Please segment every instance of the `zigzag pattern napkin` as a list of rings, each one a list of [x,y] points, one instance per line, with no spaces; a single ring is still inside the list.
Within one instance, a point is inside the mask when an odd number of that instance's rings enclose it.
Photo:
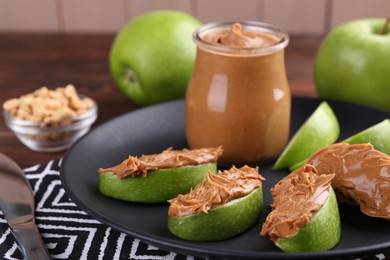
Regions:
[[[191,260],[195,257],[181,255],[163,250],[146,244],[137,239],[135,239],[113,229],[90,217],[73,203],[66,194],[61,184],[59,176],[60,164],[61,160],[55,160],[43,165],[37,165],[24,170],[35,194],[36,208],[35,214],[36,218],[36,222],[49,252],[54,259],[92,259],[96,260],[133,259],[164,259],[175,260],[184,259]],[[23,259],[16,242],[0,210],[0,259]]]

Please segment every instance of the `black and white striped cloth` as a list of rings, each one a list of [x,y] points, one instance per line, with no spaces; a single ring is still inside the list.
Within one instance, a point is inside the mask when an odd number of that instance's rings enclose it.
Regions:
[[[194,259],[194,257],[181,255],[156,248],[115,230],[90,217],[73,203],[66,194],[61,184],[59,176],[60,164],[61,160],[55,160],[43,165],[37,165],[24,170],[27,177],[30,182],[35,195],[36,207],[35,215],[37,224],[47,248],[53,259],[103,259],[111,260],[120,259]],[[0,210],[0,259],[23,259],[16,242]]]
[[[36,204],[36,222],[41,233],[44,241],[53,259],[91,259],[95,260],[136,259],[160,259],[173,260],[184,259],[191,260],[195,257],[182,255],[166,251],[144,243],[115,230],[90,217],[73,203],[66,194],[61,184],[59,176],[60,164],[61,160],[53,160],[47,164],[34,166],[26,169],[24,171],[34,191]],[[0,259],[7,259],[11,260],[22,259],[23,257],[19,250],[18,246],[0,210]],[[378,255],[366,259],[386,259],[385,255]]]

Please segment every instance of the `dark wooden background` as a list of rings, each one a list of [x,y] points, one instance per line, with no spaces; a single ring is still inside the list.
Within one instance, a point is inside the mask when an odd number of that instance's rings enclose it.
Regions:
[[[76,35],[60,34],[0,34],[0,104],[10,98],[17,97],[35,90],[43,86],[50,88],[72,84],[76,86],[79,92],[91,97],[97,101],[99,108],[98,119],[94,126],[102,123],[111,118],[138,108],[138,106],[124,96],[116,87],[110,75],[108,67],[108,59],[110,47],[115,35],[74,34]],[[289,45],[286,50],[286,66],[288,78],[293,95],[306,96],[316,96],[313,80],[313,67],[316,53],[322,39],[318,36],[292,36]],[[38,164],[46,163],[50,160],[62,158],[65,152],[45,153],[32,151],[25,147],[5,125],[3,117],[0,119],[0,151],[12,158],[23,168]]]

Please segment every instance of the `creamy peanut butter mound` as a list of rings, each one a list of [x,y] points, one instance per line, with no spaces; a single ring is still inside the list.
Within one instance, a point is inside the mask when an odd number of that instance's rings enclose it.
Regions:
[[[244,31],[240,23],[236,23],[229,29],[231,30],[226,30],[218,31],[206,34],[203,38],[204,41],[214,44],[239,48],[255,48],[262,47],[271,46],[279,42],[278,38],[269,34],[259,32],[249,31]]]
[[[356,144],[352,145],[341,143],[331,145],[320,150],[311,156],[307,162],[316,167],[320,174],[325,174],[334,173],[336,174],[332,182],[332,186],[336,193],[339,201],[342,201],[359,205],[362,212],[368,216],[380,218],[390,219],[390,156],[374,149],[371,144]]]
[[[265,179],[258,173],[258,168],[252,168],[248,166],[237,168],[233,166],[230,170],[219,171],[216,175],[209,172],[206,178],[192,190],[188,194],[182,195],[168,201],[170,205],[168,212],[168,217],[181,216],[187,216],[202,212],[207,214],[209,210],[222,206],[232,200],[243,197],[251,193],[252,191],[261,186],[261,181]]]
[[[216,148],[204,148],[189,150],[190,149],[174,150],[171,148],[165,149],[162,153],[149,155],[143,155],[139,158],[132,156],[129,157],[121,163],[113,167],[107,168],[100,168],[98,173],[103,174],[107,172],[112,172],[118,176],[118,178],[122,179],[128,176],[147,176],[148,171],[160,169],[177,168],[182,166],[197,165],[209,163],[216,163],[218,158],[222,155],[223,150],[221,146]]]
[[[262,227],[261,233],[262,237],[268,235],[272,241],[276,241],[280,238],[287,238],[293,235],[297,232],[309,222],[324,204],[329,197],[331,181],[335,174],[322,175],[318,175],[316,168],[306,163],[304,166],[296,170],[278,182],[271,190],[273,198],[272,205],[272,211],[267,217]]]

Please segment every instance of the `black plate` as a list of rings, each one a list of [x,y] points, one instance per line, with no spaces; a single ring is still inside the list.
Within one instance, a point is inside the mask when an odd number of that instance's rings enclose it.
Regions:
[[[259,236],[262,223],[269,212],[270,195],[269,190],[275,183],[289,172],[283,171],[275,172],[271,170],[272,163],[260,167],[260,172],[267,180],[263,182],[265,207],[261,218],[255,226],[246,232],[234,238],[222,241],[205,243],[185,241],[173,236],[167,228],[167,204],[142,204],[125,202],[109,198],[100,194],[98,190],[98,168],[111,166],[120,162],[129,155],[136,155],[158,153],[171,146],[177,149],[186,147],[186,140],[184,130],[184,101],[175,101],[141,109],[120,116],[97,127],[74,144],[63,159],[60,175],[63,186],[68,195],[82,210],[86,211],[89,215],[113,228],[163,249],[197,256],[219,258],[226,257],[267,259],[278,258],[330,258],[350,256],[362,256],[390,250],[390,222],[383,220],[366,217],[355,207],[341,205],[340,210],[342,225],[342,233],[340,242],[334,249],[326,252],[312,253],[287,254],[282,252],[266,237]],[[389,111],[383,111],[356,105],[333,101],[328,101],[337,116],[341,126],[340,140],[360,131],[389,117]],[[322,100],[317,99],[294,97],[292,104],[292,122],[291,133],[294,133],[319,104]]]

